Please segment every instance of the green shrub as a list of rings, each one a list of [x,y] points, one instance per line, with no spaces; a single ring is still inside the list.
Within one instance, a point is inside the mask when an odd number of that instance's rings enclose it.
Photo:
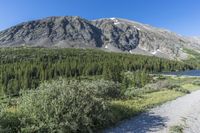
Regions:
[[[184,125],[177,125],[179,126],[174,126],[170,128],[170,133],[183,133],[184,127]]]
[[[20,127],[21,127],[20,123],[21,123],[19,119],[20,117],[19,118],[18,114],[7,112],[2,112],[0,116],[0,132],[3,133],[16,133],[20,131]]]
[[[141,88],[129,87],[129,89],[128,87],[124,93],[124,97],[126,98],[130,98],[135,96],[139,94],[138,93],[142,92],[141,91]]]
[[[190,91],[181,87],[179,88],[173,88],[173,90],[177,91],[187,94],[191,93],[190,92]]]
[[[84,83],[73,81],[75,82],[70,82],[63,80],[56,81],[52,81],[51,83],[45,83],[40,86],[37,90],[33,90],[27,91],[22,93],[21,99],[19,103],[19,112],[24,116],[21,119],[21,125],[25,126],[21,128],[21,132],[81,132],[90,132],[94,131],[98,128],[100,128],[110,123],[111,116],[108,105],[104,98],[100,98],[95,91],[95,84],[91,83]]]
[[[85,81],[80,84],[82,84],[88,88],[88,89],[93,90],[93,94],[94,92],[96,96],[107,99],[114,98],[119,98],[121,94],[120,93],[121,89],[120,91],[120,86],[119,84],[112,81],[98,80],[96,81]]]
[[[166,88],[168,89],[177,91],[187,94],[191,93],[190,92],[189,90],[185,89],[179,85],[175,84],[171,84]]]
[[[20,131],[20,123],[19,116],[16,112],[16,114],[11,112],[12,111],[8,111],[10,107],[10,101],[11,103],[10,99],[6,98],[3,99],[5,100],[0,101],[0,133],[14,133]]]
[[[195,80],[191,83],[194,85],[196,85],[200,86],[200,80]]]

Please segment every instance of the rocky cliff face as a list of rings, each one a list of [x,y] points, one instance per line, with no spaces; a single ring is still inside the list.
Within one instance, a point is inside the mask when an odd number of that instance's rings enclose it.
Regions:
[[[103,19],[92,21],[92,23],[102,31],[102,41],[105,48],[110,49],[108,48],[113,49],[112,47],[117,48],[123,51],[129,51],[136,48],[138,46],[139,42],[139,31],[134,27],[130,25],[119,23],[121,22],[117,19],[113,18],[110,19]]]
[[[172,32],[136,22],[123,19],[112,18],[106,19],[102,19],[90,21],[79,17],[49,17],[44,19],[27,22],[17,25],[1,32],[0,33],[0,47],[11,47],[26,46],[59,47],[65,47],[88,48],[100,48],[104,50],[110,51],[121,52],[126,52],[138,54],[142,54],[167,58],[174,59],[174,58],[183,59],[187,58],[187,54],[183,52],[183,48],[191,48],[196,49],[200,48],[200,42],[194,39],[183,37]]]
[[[64,47],[82,47],[80,46],[89,47],[101,47],[102,44],[101,39],[101,31],[90,23],[90,22],[86,20],[79,17],[50,17],[40,20],[32,21],[20,24],[16,26],[10,28],[1,32],[0,33],[0,45],[3,46],[19,46],[23,45],[34,46],[38,46],[51,47],[55,46]]]
[[[146,25],[136,22],[123,19],[112,18],[110,19],[102,19],[94,21],[93,22],[95,26],[101,29],[103,34],[107,37],[109,41],[105,43],[116,47],[116,45],[122,50],[128,51],[131,53],[143,54],[148,55],[153,55],[166,58],[177,58],[175,57],[182,59],[187,58],[187,54],[183,52],[183,48],[188,42],[187,40],[176,34],[166,30],[152,27],[153,26]],[[116,37],[116,39],[115,40],[112,36]]]

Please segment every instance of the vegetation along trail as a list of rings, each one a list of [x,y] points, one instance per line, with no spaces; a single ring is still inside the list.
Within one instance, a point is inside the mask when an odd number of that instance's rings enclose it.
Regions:
[[[142,114],[129,120],[121,122],[120,124],[115,127],[105,130],[105,133],[120,133],[124,132],[135,133],[152,133],[150,132],[156,133],[154,132],[163,133],[167,133],[175,131],[173,130],[178,130],[179,132],[192,133],[199,133],[200,131],[199,127],[197,126],[200,124],[200,120],[199,116],[200,108],[199,104],[200,102],[200,90],[199,90],[187,95],[179,98],[173,101],[168,102],[162,105],[155,108],[151,109],[145,113]]]

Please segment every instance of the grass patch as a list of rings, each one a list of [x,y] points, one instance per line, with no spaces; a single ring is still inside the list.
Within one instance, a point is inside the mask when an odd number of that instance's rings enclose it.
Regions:
[[[182,85],[183,88],[189,91],[195,91],[200,89],[200,86],[188,83],[189,84],[186,84]]]
[[[173,77],[175,76],[169,77],[168,76],[161,80],[156,79],[153,84],[149,84],[150,86],[149,91],[147,85],[145,89],[145,87],[140,89],[136,89],[141,93],[133,93],[136,94],[129,98],[113,100],[111,101],[111,105],[113,113],[116,118],[115,122],[125,119],[138,115],[140,113],[144,112],[148,109],[162,104],[168,101],[170,101],[187,94],[193,91],[200,89],[199,85],[194,84],[194,81],[199,81],[200,79],[200,78],[182,77]]]
[[[200,89],[200,83],[199,85],[200,81],[200,78],[194,77],[180,76],[182,77],[173,76],[169,76],[171,77],[167,77],[167,79],[171,84],[175,84],[178,85],[184,90],[191,91],[189,92],[195,91]]]
[[[166,90],[162,91],[156,92],[144,94],[132,99],[126,100],[115,100],[111,101],[112,108],[113,112],[116,117],[116,121],[117,121],[134,116],[140,113],[145,111],[149,108],[151,108],[157,105],[159,105],[165,102],[176,99],[176,98],[184,95],[184,93],[172,90]]]

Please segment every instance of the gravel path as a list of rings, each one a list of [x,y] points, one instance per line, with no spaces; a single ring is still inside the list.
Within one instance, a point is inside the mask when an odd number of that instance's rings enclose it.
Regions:
[[[162,105],[152,109],[147,112],[140,115],[129,120],[124,121],[120,123],[115,127],[108,129],[107,129],[103,132],[107,133],[169,133],[169,129],[173,126],[178,125],[183,122],[184,119],[187,126],[184,131],[184,133],[200,133],[200,90],[199,90],[187,95],[179,98],[173,101],[168,102]]]

